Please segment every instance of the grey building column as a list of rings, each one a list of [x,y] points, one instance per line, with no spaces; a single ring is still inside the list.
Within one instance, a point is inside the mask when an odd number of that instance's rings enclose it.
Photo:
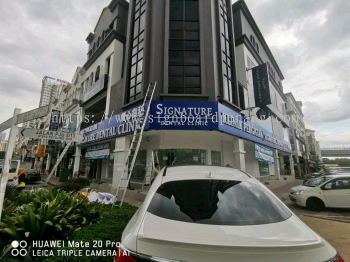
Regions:
[[[46,174],[49,174],[50,167],[51,165],[51,160],[52,156],[49,152],[47,155],[47,157],[45,171]]]
[[[298,177],[301,178],[302,177],[302,173],[301,164],[299,160],[299,156],[297,154],[296,159],[297,167]]]
[[[130,138],[126,137],[121,137],[116,139],[115,143],[114,158],[113,178],[112,181],[112,191],[116,192],[119,182],[122,178],[126,178],[127,175],[125,171],[125,167],[126,157],[127,157],[130,145]],[[124,186],[128,186],[126,185],[121,185]]]
[[[294,164],[293,156],[291,153],[289,156],[290,171],[291,176],[295,179],[295,175]]]
[[[153,158],[152,153],[153,155],[153,150],[151,149],[147,149],[146,158],[146,169],[145,180],[145,184],[150,184],[152,179],[152,172],[154,167],[153,164]]]
[[[281,177],[280,166],[280,158],[278,152],[278,150],[274,150],[274,157],[275,161],[274,165],[275,171],[275,176],[276,176],[279,181]]]
[[[234,158],[234,167],[239,169],[243,171],[246,171],[245,158],[245,153],[246,153],[244,149],[244,140],[240,139],[235,139],[233,143],[234,145],[234,152],[233,150]]]
[[[73,171],[73,175],[74,177],[78,176],[80,167],[81,153],[81,147],[77,145],[76,148],[74,156],[74,162]]]

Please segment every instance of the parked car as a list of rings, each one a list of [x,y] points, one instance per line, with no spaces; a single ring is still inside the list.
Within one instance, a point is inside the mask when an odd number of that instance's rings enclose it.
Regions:
[[[315,211],[319,211],[326,207],[333,208],[350,208],[350,175],[343,175],[339,174],[337,175],[328,175],[310,179],[306,181],[300,186],[293,187],[290,192],[289,197],[293,202],[300,206],[306,207],[310,209]]]
[[[21,161],[19,160],[12,160],[11,163],[9,170],[8,179],[10,181],[12,181],[17,175],[20,167]],[[0,174],[2,173],[3,165],[4,165],[4,161],[2,158],[0,161]]]
[[[304,176],[304,182],[312,178],[323,176],[328,174],[323,170],[318,171],[320,172],[315,172],[308,174]]]
[[[204,262],[220,261],[271,262],[284,260],[284,262],[343,261],[332,246],[309,228],[270,191],[261,183],[250,175],[235,169],[224,167],[202,166],[178,166],[165,168],[158,174],[146,196],[145,201],[130,220],[122,235],[121,245],[115,258],[116,262],[131,261],[179,261]]]

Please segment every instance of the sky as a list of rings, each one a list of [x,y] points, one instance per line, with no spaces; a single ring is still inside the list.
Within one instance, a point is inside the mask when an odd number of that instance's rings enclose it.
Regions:
[[[322,146],[341,146],[350,145],[350,89],[348,85],[350,81],[350,0],[245,0],[285,77],[283,84],[286,92],[292,91],[296,99],[302,101],[306,126],[317,130],[316,134]],[[38,107],[40,95],[41,80],[46,75],[65,80],[71,81],[76,68],[86,62],[87,45],[85,41],[87,35],[94,27],[102,10],[111,0],[0,0],[0,37],[0,123],[8,119],[13,113],[14,108],[18,107],[25,111]]]

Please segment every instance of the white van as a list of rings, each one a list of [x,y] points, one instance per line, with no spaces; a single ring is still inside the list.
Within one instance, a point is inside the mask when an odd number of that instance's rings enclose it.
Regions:
[[[20,166],[20,160],[12,160],[11,163],[10,167],[9,172],[8,180],[11,181],[13,180],[15,176],[17,176]],[[0,159],[0,173],[2,173],[4,162],[3,158],[1,161]]]

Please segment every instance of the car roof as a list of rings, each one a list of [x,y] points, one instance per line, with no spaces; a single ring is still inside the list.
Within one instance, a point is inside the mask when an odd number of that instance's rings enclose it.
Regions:
[[[213,166],[201,166],[190,165],[186,166],[180,166],[168,167],[162,170],[161,174],[163,175],[163,183],[166,182],[182,180],[212,179],[225,180],[246,181],[251,179],[251,176],[244,172],[240,170],[232,168],[227,167]]]
[[[346,178],[350,177],[350,173],[346,174],[336,174],[328,175],[325,177],[330,177],[331,179],[338,178]]]

